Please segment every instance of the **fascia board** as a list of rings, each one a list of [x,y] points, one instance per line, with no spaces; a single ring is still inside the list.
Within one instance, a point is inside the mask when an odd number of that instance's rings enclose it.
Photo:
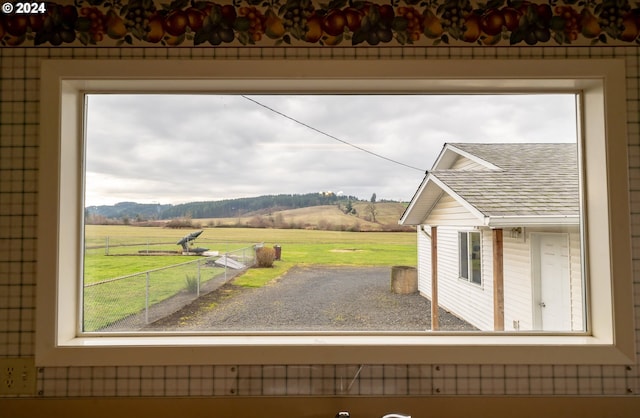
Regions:
[[[501,168],[475,155],[463,150],[458,148],[451,144],[447,144],[446,147],[450,150],[483,166],[490,170],[502,170]]]
[[[397,224],[404,225],[407,219],[413,210],[422,193],[426,186],[429,176],[428,171],[427,174],[423,179],[421,183],[404,212],[399,220]]]
[[[486,226],[496,228],[503,227],[530,226],[572,226],[579,225],[579,221],[580,219],[578,215],[574,215],[558,216],[554,215],[544,216],[516,216],[492,216],[487,218]]]
[[[450,166],[444,167],[439,167],[446,155],[448,150],[450,150],[450,144],[445,143],[444,147],[441,150],[435,161],[432,166],[432,172],[433,170],[442,169],[448,169],[449,167]]]

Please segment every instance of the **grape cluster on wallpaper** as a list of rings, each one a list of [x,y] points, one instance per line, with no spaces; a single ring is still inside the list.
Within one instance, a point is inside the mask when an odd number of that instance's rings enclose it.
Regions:
[[[283,46],[288,45],[311,46],[486,45],[640,45],[640,4],[627,0],[551,0],[547,2],[515,0],[490,0],[486,2],[463,0],[391,0],[374,2],[355,0],[332,0],[327,2],[307,0],[234,0],[222,3],[202,0],[174,0],[166,3],[159,0],[76,0],[71,4],[48,2],[4,3],[0,19],[0,45],[5,46],[44,46],[77,45],[116,46],[125,45],[154,46]]]

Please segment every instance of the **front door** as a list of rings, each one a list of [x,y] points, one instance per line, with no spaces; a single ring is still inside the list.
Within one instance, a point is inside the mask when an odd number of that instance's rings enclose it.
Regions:
[[[535,329],[555,331],[571,331],[571,305],[570,282],[569,251],[568,234],[536,234],[532,237],[533,253],[534,281],[534,294],[533,301],[534,323]]]

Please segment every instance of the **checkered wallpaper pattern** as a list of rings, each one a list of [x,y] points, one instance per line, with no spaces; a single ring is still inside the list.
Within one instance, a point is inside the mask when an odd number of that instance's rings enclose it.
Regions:
[[[365,59],[395,58],[407,60],[446,59],[542,58],[557,59],[625,57],[627,80],[629,159],[634,261],[634,292],[636,323],[640,326],[640,52],[637,47],[440,47],[340,48],[300,48],[296,47],[242,48],[13,48],[0,48],[0,357],[32,357],[34,353],[37,200],[38,192],[37,176],[38,160],[45,157],[38,149],[39,67],[41,60],[50,58],[119,59],[145,58],[206,60],[255,58],[267,60],[276,58]],[[227,366],[53,367],[38,370],[38,397],[64,397],[275,396],[332,395],[348,396],[457,395],[541,395],[640,396],[639,364],[632,366],[470,365],[441,365],[419,364],[395,365],[282,365]],[[640,328],[635,332],[640,346]]]

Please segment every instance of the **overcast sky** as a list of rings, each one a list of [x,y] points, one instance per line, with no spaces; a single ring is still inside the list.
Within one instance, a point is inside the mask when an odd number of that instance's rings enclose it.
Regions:
[[[446,142],[572,142],[576,141],[574,97],[570,95],[522,96],[507,95],[495,96],[418,95],[406,96],[265,96],[211,95],[92,95],[88,98],[86,168],[86,206],[112,204],[123,201],[169,204],[275,194],[297,194],[327,191],[352,195],[368,200],[374,192],[378,198],[409,201]],[[343,142],[362,148],[356,149]]]

